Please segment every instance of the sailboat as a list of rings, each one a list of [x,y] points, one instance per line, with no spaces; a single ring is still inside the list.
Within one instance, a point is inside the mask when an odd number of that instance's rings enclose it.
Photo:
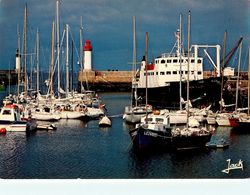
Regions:
[[[248,52],[249,59],[248,64],[248,109],[247,109],[248,111],[246,115],[241,115],[240,117],[240,115],[236,117],[234,117],[234,121],[232,118],[230,121],[234,126],[237,130],[238,131],[242,131],[246,132],[249,131],[250,125],[250,116],[249,118],[250,110],[250,78],[249,80],[250,76],[250,47],[249,45]]]
[[[210,141],[212,135],[212,131],[200,126],[194,118],[189,118],[189,104],[187,104],[187,113],[186,120],[187,126],[182,128],[176,127],[170,127],[170,116],[167,110],[162,110],[158,113],[146,114],[146,116],[141,119],[141,123],[136,125],[135,129],[130,130],[129,133],[134,146],[138,149],[150,148],[155,147],[159,147],[166,149],[185,149],[198,148],[205,147],[206,143]],[[188,48],[190,48],[190,12],[189,15]],[[187,81],[187,102],[189,102],[189,75]],[[189,74],[189,49],[188,52],[188,68],[187,70]],[[146,67],[147,65],[147,56],[146,58]],[[192,122],[192,127],[189,126]],[[146,42],[147,44],[147,37]]]
[[[219,126],[230,126],[234,127],[238,126],[239,117],[245,115],[244,113],[240,113],[238,107],[239,89],[240,70],[241,61],[241,60],[242,41],[239,44],[239,50],[238,67],[237,74],[236,91],[235,100],[235,104],[231,104],[236,107],[233,113],[219,113],[216,118],[216,121]],[[223,98],[222,101],[221,107],[222,107],[224,103],[223,102]],[[242,39],[242,38],[240,39],[241,41]]]
[[[138,102],[137,92],[137,88],[135,85],[135,88],[132,88],[132,92],[131,105],[125,107],[125,111],[123,117],[124,120],[129,123],[139,123],[142,117],[146,115],[146,113],[152,113],[152,106],[151,106],[146,103],[146,105],[139,105]],[[134,15],[133,20],[134,29],[133,38],[133,70],[134,74],[132,78],[132,85],[136,84],[135,83],[136,77],[135,71],[136,73],[136,19]],[[146,64],[144,60],[143,61],[145,67],[145,63]],[[134,96],[133,95],[133,90],[134,92]],[[134,98],[134,102],[133,100],[133,96]]]
[[[191,105],[187,104],[187,124],[185,127],[181,128],[177,127],[172,129],[172,147],[179,150],[180,149],[191,149],[205,147],[206,143],[210,141],[212,134],[212,132],[204,127],[199,126],[191,127],[190,124],[190,117],[189,119],[190,111],[190,106]],[[187,78],[187,102],[189,102],[189,84],[190,68],[189,70],[190,62],[190,29],[191,17],[191,13],[189,10],[188,19],[188,56],[187,73],[188,71]],[[196,120],[194,119],[192,118],[192,120]]]
[[[137,123],[135,128],[129,131],[130,136],[133,143],[133,146],[137,149],[143,149],[152,147],[163,146],[168,146],[171,142],[171,133],[170,120],[169,115],[167,109],[166,111],[160,110],[162,111],[152,113],[150,114],[146,113],[146,115],[142,117],[139,124],[138,125]],[[145,64],[146,72],[147,74],[148,60],[147,52],[148,50],[148,33],[146,33],[146,47]]]

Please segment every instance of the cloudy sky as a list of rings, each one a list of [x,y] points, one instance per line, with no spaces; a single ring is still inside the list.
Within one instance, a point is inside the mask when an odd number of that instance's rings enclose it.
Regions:
[[[136,16],[137,22],[137,44],[138,62],[144,53],[145,43],[145,32],[149,32],[149,59],[151,60],[155,57],[164,52],[170,52],[174,43],[174,33],[178,27],[179,23],[179,15],[183,14],[183,23],[184,33],[186,36],[188,10],[191,10],[192,29],[191,38],[192,44],[218,44],[223,45],[223,34],[226,29],[228,33],[227,46],[228,50],[232,48],[242,35],[244,39],[243,48],[243,64],[246,58],[245,55],[249,41],[250,23],[250,0],[159,0],[61,0],[60,6],[61,26],[61,31],[65,24],[69,24],[74,41],[78,50],[79,46],[79,38],[80,18],[83,17],[84,39],[90,39],[93,47],[93,66],[95,70],[103,70],[112,69],[127,70],[131,69],[132,54],[133,32],[133,16]],[[39,28],[41,44],[40,59],[42,68],[48,67],[50,56],[51,26],[55,16],[55,0],[0,0],[0,69],[6,69],[14,67],[15,59],[15,53],[17,46],[17,30],[19,26],[22,35],[23,29],[23,15],[25,4],[27,2],[28,10],[28,50],[32,54],[35,46],[35,33]]]

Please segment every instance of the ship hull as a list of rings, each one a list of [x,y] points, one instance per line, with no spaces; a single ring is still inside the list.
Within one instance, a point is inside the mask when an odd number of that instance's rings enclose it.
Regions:
[[[219,107],[219,101],[221,97],[221,77],[213,77],[215,78],[202,79],[204,80],[190,81],[189,84],[189,99],[191,100],[199,98],[199,100],[192,102],[193,106],[198,105],[207,105],[212,103],[214,107]],[[168,86],[162,87],[148,88],[148,104],[149,104],[155,107],[163,108],[179,108],[180,96],[179,90],[180,82],[170,82]],[[138,96],[142,98],[142,102],[144,103],[146,98],[145,97],[146,92],[145,88],[137,88],[137,92]],[[185,100],[187,96],[186,90],[187,92],[187,83],[183,81],[182,86],[182,96]]]
[[[171,145],[171,129],[169,129],[169,132],[158,132],[148,129],[142,128],[144,127],[140,127],[130,131],[131,141],[132,139],[134,148],[139,149],[155,148],[160,147],[160,146],[166,148],[164,149],[169,149],[169,148]]]
[[[207,135],[193,136],[179,136],[173,137],[172,143],[172,147],[178,150],[192,149],[199,148],[204,148],[209,141],[210,141],[212,134],[205,134]]]

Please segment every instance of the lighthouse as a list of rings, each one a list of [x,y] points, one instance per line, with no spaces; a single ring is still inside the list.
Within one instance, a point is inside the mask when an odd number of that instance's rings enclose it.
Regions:
[[[92,70],[92,48],[90,40],[86,40],[84,47],[84,70],[88,70],[88,71]]]
[[[17,48],[16,57],[16,70],[17,72],[20,71],[21,65],[21,55],[18,49]]]

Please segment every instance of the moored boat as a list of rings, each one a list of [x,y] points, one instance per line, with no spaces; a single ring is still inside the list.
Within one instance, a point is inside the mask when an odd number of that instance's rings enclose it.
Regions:
[[[159,148],[168,150],[175,149],[189,149],[200,148],[205,147],[206,143],[210,141],[212,135],[212,131],[207,129],[204,127],[190,127],[184,128],[174,127],[176,128],[170,126],[170,118],[169,113],[165,112],[165,113],[157,115],[153,114],[153,113],[143,117],[140,124],[137,124],[135,129],[130,130],[129,133],[134,147],[138,149],[153,148]]]
[[[187,127],[182,129],[180,128],[176,128],[172,130],[172,147],[178,150],[192,149],[203,148],[207,145],[205,144],[210,141],[212,135],[212,131],[208,129],[205,127]]]
[[[129,133],[134,147],[138,149],[148,148],[152,147],[153,148],[159,146],[163,146],[168,147],[171,143],[171,131],[169,114],[168,113],[160,114],[160,115],[152,113],[147,116],[142,117],[141,122],[141,123],[136,125],[135,129],[130,130]]]
[[[193,52],[189,55],[190,61],[190,69],[189,74],[187,69],[188,63],[188,57],[187,53],[184,53],[183,44],[181,41],[181,33],[178,29],[175,34],[176,42],[172,51],[173,51],[176,46],[176,53],[165,53],[154,59],[154,62],[146,65],[145,58],[144,56],[142,60],[140,69],[137,73],[136,81],[134,81],[133,88],[137,88],[137,94],[145,103],[145,80],[148,79],[147,85],[148,91],[148,103],[154,107],[178,107],[179,105],[180,94],[178,90],[180,85],[180,79],[182,84],[181,85],[182,96],[185,97],[187,89],[187,77],[189,77],[190,95],[190,99],[194,99],[201,96],[199,103],[202,103],[203,99],[205,99],[204,104],[216,102],[220,99],[221,80],[220,73],[220,45],[206,45],[206,48],[212,48],[216,50],[216,62],[212,62],[216,67],[216,76],[207,78],[203,74],[203,58],[198,56],[198,50],[204,47],[204,45],[192,45],[191,47]]]
[[[7,129],[5,130],[7,131],[24,132],[28,132],[36,129],[36,122],[30,119],[22,120],[20,110],[17,105],[13,105],[13,104],[11,105],[7,105],[2,108],[0,112],[0,129],[3,128]]]
[[[45,108],[37,108],[33,111],[32,112],[32,118],[37,119],[35,120],[48,121],[57,121],[61,119],[61,116],[59,112],[55,111],[52,109],[48,107],[43,107]]]
[[[152,113],[152,106],[146,106],[140,105],[142,106],[136,106],[130,107],[132,106],[127,106],[125,107],[125,111],[123,115],[123,120],[124,118],[125,122],[132,123],[139,123],[142,117],[146,115],[146,113]]]
[[[218,148],[224,149],[229,147],[229,143],[227,142],[223,139],[219,140],[221,141],[213,142],[208,142],[206,145],[206,147],[213,149],[218,149],[216,148],[220,149]]]
[[[230,126],[229,117],[230,119],[231,115],[230,113],[218,113],[216,117],[216,122],[218,126]]]

